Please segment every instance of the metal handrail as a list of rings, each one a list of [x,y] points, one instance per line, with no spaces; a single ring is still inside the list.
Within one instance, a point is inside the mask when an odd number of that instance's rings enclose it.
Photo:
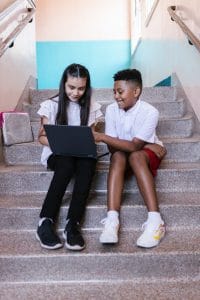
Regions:
[[[32,21],[34,13],[35,13],[35,5],[34,7],[32,2],[32,5],[28,0],[28,3],[33,7],[25,8],[26,16],[24,17],[19,21],[16,22],[18,23],[17,25],[12,31],[4,40],[2,39],[0,39],[0,58],[8,48],[13,46],[14,45],[14,41],[19,34],[25,27],[26,25]],[[16,1],[14,4],[16,5],[10,5],[12,6],[12,11],[14,8],[18,8],[16,4],[20,4],[22,2],[20,1]],[[11,11],[11,10],[7,9],[6,11],[8,12]],[[5,21],[8,22],[8,21],[9,20]]]
[[[156,8],[158,4],[159,0],[154,0],[154,2],[149,12],[145,22],[145,26],[147,27],[151,19]]]
[[[34,0],[27,0],[35,9],[36,7],[36,5]]]
[[[4,19],[8,14],[9,16],[9,12],[10,13],[15,9],[16,9],[19,4],[20,6],[21,0],[16,0],[15,2],[11,4],[0,13],[0,21]]]
[[[176,6],[171,6],[167,9],[171,17],[172,21],[174,21],[179,25],[182,30],[186,35],[190,44],[195,46],[200,53],[200,41],[193,33],[189,28],[181,19],[175,12],[176,8]]]

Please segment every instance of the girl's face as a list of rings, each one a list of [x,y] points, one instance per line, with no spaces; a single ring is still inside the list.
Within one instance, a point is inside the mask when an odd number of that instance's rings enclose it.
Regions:
[[[134,84],[124,80],[117,80],[119,81],[115,81],[113,90],[115,99],[120,109],[122,109],[126,111],[135,105],[137,101],[140,94],[140,88],[134,85]]]
[[[82,97],[85,92],[86,88],[87,78],[68,76],[67,80],[65,83],[65,91],[68,97],[71,101],[76,102]]]

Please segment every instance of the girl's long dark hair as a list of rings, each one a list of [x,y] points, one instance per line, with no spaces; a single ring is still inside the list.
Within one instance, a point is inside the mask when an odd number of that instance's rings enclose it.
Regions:
[[[90,108],[91,92],[91,84],[89,72],[85,67],[79,64],[71,64],[64,70],[60,83],[59,89],[59,93],[58,110],[56,118],[56,124],[67,125],[68,125],[67,112],[67,107],[70,101],[65,91],[65,84],[69,76],[80,78],[86,78],[86,87],[85,91],[83,95],[79,100],[80,110],[80,115],[81,125],[87,125],[88,121]]]

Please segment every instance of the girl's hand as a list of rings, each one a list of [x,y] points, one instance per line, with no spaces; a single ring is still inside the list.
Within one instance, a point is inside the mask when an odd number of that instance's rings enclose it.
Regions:
[[[49,146],[48,140],[46,136],[46,133],[43,126],[44,124],[48,124],[48,118],[46,117],[42,117],[41,120],[41,124],[38,135],[38,141],[43,145]]]
[[[143,147],[146,148],[147,148],[154,152],[158,157],[158,158],[162,160],[167,153],[167,152],[166,148],[158,144],[148,144]]]

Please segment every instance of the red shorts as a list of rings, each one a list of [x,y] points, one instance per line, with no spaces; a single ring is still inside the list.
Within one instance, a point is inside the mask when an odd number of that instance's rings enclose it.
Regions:
[[[151,172],[154,178],[157,174],[157,169],[158,169],[161,162],[161,158],[160,160],[157,155],[151,150],[147,148],[143,148],[142,151],[145,151],[148,156],[149,160],[149,167]],[[128,177],[132,175],[132,170],[129,164],[127,164],[126,169],[125,176]],[[110,158],[111,160],[112,155],[112,153]],[[128,157],[129,153],[128,155],[127,153],[127,159]]]
[[[149,166],[153,176],[155,177],[157,174],[157,169],[158,169],[161,162],[161,161],[154,152],[147,148],[144,148],[143,151],[145,151],[147,154],[149,158]]]

